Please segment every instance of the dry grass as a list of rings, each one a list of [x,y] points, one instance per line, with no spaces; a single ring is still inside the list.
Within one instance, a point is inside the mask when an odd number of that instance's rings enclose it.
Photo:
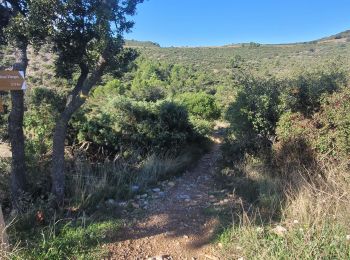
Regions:
[[[315,182],[303,179],[303,186],[296,192],[287,194],[288,205],[284,211],[285,217],[291,219],[297,219],[311,227],[315,227],[322,225],[328,221],[340,224],[345,226],[349,226],[350,200],[350,176],[346,164],[336,165],[328,167],[326,174],[326,179],[322,179],[318,178]],[[300,173],[299,176],[303,176]]]
[[[244,165],[246,179],[254,179],[257,191],[257,200],[248,207],[247,202],[242,204],[242,211],[234,217],[234,224],[221,235],[220,239],[224,247],[225,259],[235,259],[242,257],[246,259],[350,259],[350,223],[349,219],[350,209],[350,176],[347,164],[324,164],[320,167],[315,168],[295,167],[293,176],[289,168],[287,176],[279,171],[280,175],[268,173],[267,168],[252,166],[251,162]],[[277,225],[285,228],[285,232],[277,235],[275,231]],[[279,202],[279,219],[275,216],[276,198]],[[324,177],[320,178],[318,172],[322,168]],[[284,179],[285,175],[289,178]]]

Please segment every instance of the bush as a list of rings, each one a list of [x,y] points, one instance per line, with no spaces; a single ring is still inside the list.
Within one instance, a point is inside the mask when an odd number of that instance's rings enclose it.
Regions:
[[[279,96],[280,82],[272,78],[268,79],[263,79],[253,78],[243,82],[237,93],[235,100],[228,108],[226,113],[225,118],[230,124],[230,128],[226,139],[226,143],[224,147],[227,157],[234,160],[239,160],[243,159],[245,153],[255,154],[263,150],[268,156],[268,150],[272,143],[275,132],[276,124],[281,113],[279,106]]]
[[[350,155],[350,150],[350,92],[348,88],[343,88],[342,90],[324,98],[320,102],[320,111],[309,118],[306,117],[300,113],[286,113],[283,115],[278,123],[277,131],[277,138],[282,142],[289,142],[290,140],[302,137],[307,140],[318,153],[339,158],[343,158]]]
[[[162,153],[167,152],[176,154],[185,146],[189,143],[194,141],[196,137],[188,118],[187,112],[185,108],[174,103],[168,102],[149,103],[144,101],[137,101],[123,97],[116,97],[106,100],[104,105],[90,105],[87,110],[76,116],[76,120],[72,124],[71,138],[74,139],[74,135],[77,136],[78,142],[89,141],[99,145],[108,147],[116,153],[119,152],[127,153],[136,151],[142,154],[153,153]]]
[[[288,82],[282,92],[281,99],[281,107],[285,110],[289,110],[293,112],[299,112],[306,116],[310,116],[319,110],[321,103],[321,99],[323,95],[330,94],[340,89],[340,87],[346,83],[346,77],[344,71],[340,70],[336,64],[327,64],[312,71],[304,72]]]
[[[244,81],[237,94],[236,98],[227,111],[226,118],[231,123],[231,129],[236,137],[236,138],[240,138],[244,136],[255,136],[259,135],[266,138],[273,136],[275,133],[275,127],[280,115],[279,102],[279,96],[280,82],[279,82],[272,78],[268,79],[260,79],[254,78],[245,82]]]
[[[108,82],[103,86],[99,86],[94,89],[92,93],[92,96],[96,99],[100,97],[109,97],[114,96],[126,94],[125,93],[127,89],[126,86],[118,80],[116,79],[115,79]]]
[[[190,114],[197,117],[208,120],[218,119],[220,115],[220,111],[216,103],[215,97],[204,92],[195,93],[191,92],[187,92],[179,95],[176,97],[176,101],[185,106]]]
[[[52,147],[52,137],[53,131],[55,124],[55,118],[57,117],[57,113],[53,110],[51,106],[43,104],[38,107],[30,110],[25,113],[24,125],[24,129],[25,135],[28,139],[26,143],[26,152],[27,156],[33,158],[37,158],[49,152]]]
[[[190,121],[193,126],[194,131],[200,136],[209,136],[214,128],[215,122],[210,121],[206,120],[194,116],[190,116]]]
[[[234,102],[229,106],[225,117],[231,124],[230,132],[227,141],[232,146],[228,150],[230,154],[237,152],[246,153],[256,153],[263,148],[265,156],[268,151],[264,148],[270,148],[276,137],[276,128],[278,128],[278,134],[277,138],[296,138],[296,135],[306,134],[308,130],[326,124],[326,122],[313,122],[309,120],[314,114],[322,109],[324,97],[339,90],[346,80],[343,72],[329,65],[320,69],[320,68],[300,74],[292,80],[287,80],[281,81],[270,77],[265,78],[250,76],[241,78],[240,87],[238,91]],[[346,134],[343,132],[343,138],[341,142],[346,143]],[[236,155],[239,159],[243,156]]]

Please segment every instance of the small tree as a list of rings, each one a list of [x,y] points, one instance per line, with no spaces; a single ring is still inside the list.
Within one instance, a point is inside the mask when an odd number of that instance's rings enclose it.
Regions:
[[[143,0],[125,0],[121,1],[113,0],[106,0],[102,1],[92,0],[64,0],[60,1],[56,1],[55,13],[55,17],[52,21],[52,34],[50,38],[53,45],[53,50],[58,56],[56,63],[57,74],[62,77],[72,80],[74,86],[68,96],[65,108],[57,120],[54,132],[53,141],[52,170],[51,168],[52,182],[52,191],[58,204],[62,204],[64,197],[64,186],[65,182],[64,165],[64,150],[67,126],[74,112],[78,110],[84,103],[88,95],[90,90],[100,82],[102,75],[108,71],[120,75],[127,67],[128,63],[136,57],[136,53],[130,49],[123,49],[123,33],[129,31],[133,26],[133,22],[126,18],[135,14],[137,4],[143,2]]]

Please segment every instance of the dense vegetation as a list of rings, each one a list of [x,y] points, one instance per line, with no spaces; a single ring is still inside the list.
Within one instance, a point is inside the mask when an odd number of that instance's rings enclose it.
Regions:
[[[232,189],[242,198],[241,210],[234,213],[236,221],[222,230],[218,238],[223,243],[225,252],[232,258],[316,258],[325,257],[343,259],[349,258],[348,227],[349,202],[350,106],[348,82],[350,42],[318,42],[290,45],[267,45],[251,44],[206,48],[162,48],[151,42],[126,41],[126,45],[137,50],[140,56],[128,67],[128,71],[118,78],[112,71],[104,75],[99,86],[94,86],[85,103],[73,116],[69,123],[65,141],[66,177],[65,206],[57,212],[51,206],[49,160],[52,150],[52,136],[57,119],[64,109],[72,79],[56,76],[54,69],[57,56],[52,53],[50,45],[44,45],[38,53],[30,51],[24,122],[25,148],[30,190],[21,199],[22,212],[10,229],[10,237],[13,244],[19,242],[19,252],[14,251],[12,257],[31,259],[63,259],[78,256],[83,259],[99,257],[98,244],[115,239],[109,231],[119,227],[118,215],[108,204],[109,199],[123,201],[134,195],[136,185],[139,192],[160,181],[179,174],[196,160],[208,147],[208,138],[216,120],[227,120],[230,124],[223,147],[224,156],[218,177],[225,187]],[[0,159],[0,199],[8,218],[13,219],[16,214],[11,208],[8,181],[10,168],[8,159]],[[11,107],[7,93],[1,93],[9,111],[0,116],[1,140],[8,141],[6,120]],[[13,63],[13,49],[4,46],[1,50],[0,67],[7,68]],[[284,235],[276,235],[273,230],[276,225],[286,227]],[[41,213],[45,216],[43,220],[38,219]]]
[[[271,76],[257,77],[250,73],[240,79],[235,99],[228,108],[226,118],[231,124],[226,138],[223,167],[220,177],[245,200],[241,214],[236,222],[222,234],[220,238],[230,256],[245,257],[253,259],[262,257],[268,259],[295,258],[305,259],[322,257],[338,259],[348,258],[350,250],[348,240],[349,224],[345,217],[349,213],[348,202],[349,178],[349,116],[349,99],[348,78],[341,64],[330,62],[322,65],[318,64],[301,72],[291,73],[288,79],[277,79]]]

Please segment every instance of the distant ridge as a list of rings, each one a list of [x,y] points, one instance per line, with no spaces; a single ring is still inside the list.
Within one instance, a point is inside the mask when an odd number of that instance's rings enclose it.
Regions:
[[[316,40],[305,42],[288,43],[274,44],[262,44],[253,42],[245,43],[236,43],[228,44],[221,46],[205,46],[208,47],[239,47],[244,46],[257,47],[261,45],[288,45],[309,44],[325,43],[330,42],[339,43],[350,42],[350,30],[346,30],[337,34],[326,37]],[[126,40],[125,41],[125,45],[128,47],[162,47],[158,43],[151,41]],[[185,48],[188,46],[179,46],[179,48]]]
[[[125,40],[125,45],[128,47],[160,47],[160,45],[158,43],[150,41],[146,41],[130,40]]]
[[[345,30],[347,31],[344,31],[334,35],[320,39],[318,42],[345,42],[350,41],[350,30]]]

